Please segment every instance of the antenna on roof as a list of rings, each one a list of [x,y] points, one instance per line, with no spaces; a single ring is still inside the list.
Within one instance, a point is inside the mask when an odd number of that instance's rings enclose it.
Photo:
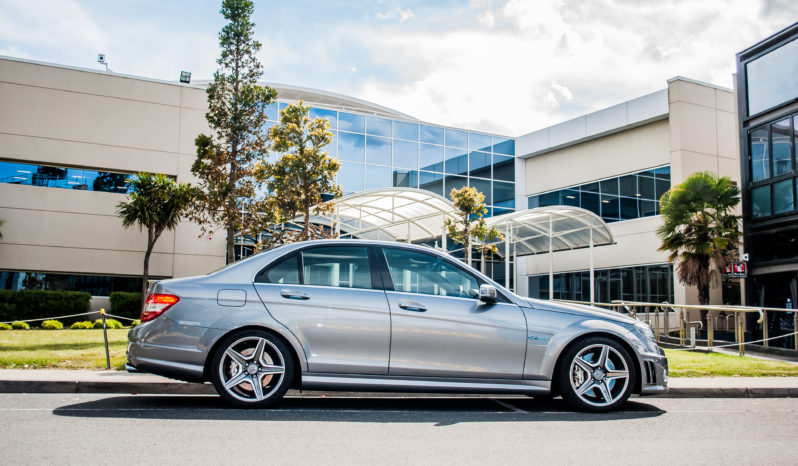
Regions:
[[[106,55],[103,53],[98,53],[97,56],[97,62],[104,65],[105,67],[105,71],[108,72],[108,64],[106,59]]]

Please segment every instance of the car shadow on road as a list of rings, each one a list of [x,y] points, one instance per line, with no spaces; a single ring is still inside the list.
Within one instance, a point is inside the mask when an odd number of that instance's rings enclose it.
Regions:
[[[339,398],[334,396],[288,397],[272,409],[235,409],[226,405],[217,396],[182,396],[144,395],[110,396],[104,398],[57,407],[53,412],[57,416],[91,418],[122,418],[188,420],[228,420],[317,422],[432,423],[442,426],[460,423],[491,422],[599,421],[651,418],[661,416],[665,411],[643,402],[631,401],[617,411],[601,414],[574,412],[569,410],[561,399],[544,400],[527,398],[482,397],[422,398],[409,397],[363,398]]]

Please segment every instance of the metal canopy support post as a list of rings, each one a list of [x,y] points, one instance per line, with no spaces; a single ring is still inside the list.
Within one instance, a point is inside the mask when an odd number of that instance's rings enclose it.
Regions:
[[[590,300],[591,304],[595,302],[595,297],[594,274],[594,252],[593,229],[591,225],[590,230],[589,248],[590,256]]]
[[[549,243],[548,247],[549,265],[549,298],[550,300],[554,299],[553,293],[554,289],[553,276],[553,221],[551,217],[549,217]]]
[[[442,217],[444,217],[444,221],[442,229],[442,234],[441,245],[443,253],[448,251],[447,246],[447,230],[445,224],[445,216]]]
[[[512,230],[510,224],[508,224],[507,231],[505,237],[505,250],[504,259],[505,265],[505,287],[510,290],[510,255],[511,233]]]

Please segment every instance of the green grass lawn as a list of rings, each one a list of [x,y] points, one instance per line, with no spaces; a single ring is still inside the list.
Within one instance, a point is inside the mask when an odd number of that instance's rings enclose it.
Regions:
[[[706,353],[682,351],[674,351],[665,349],[669,364],[669,376],[674,377],[687,377],[738,376],[753,377],[776,376],[798,376],[798,364],[778,361],[768,360],[717,353]]]
[[[104,369],[106,365],[102,330],[54,330],[0,331],[0,369],[42,368],[65,369]],[[798,364],[766,360],[715,353],[706,353],[665,350],[669,363],[671,377],[750,376],[798,376]],[[126,344],[128,329],[108,330],[112,369],[124,370]]]
[[[30,330],[0,331],[0,368],[5,369],[41,368],[62,369],[105,369],[106,361],[103,334],[102,329],[78,330],[66,330]],[[118,370],[124,369],[128,329],[109,329],[108,333],[111,367]]]

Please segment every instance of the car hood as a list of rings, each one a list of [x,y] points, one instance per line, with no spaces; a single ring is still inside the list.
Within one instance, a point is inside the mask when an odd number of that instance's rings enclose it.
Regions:
[[[557,312],[562,312],[572,314],[581,315],[586,317],[602,319],[629,325],[634,325],[638,320],[625,314],[596,307],[578,304],[557,302],[528,298],[522,298],[522,300],[529,304],[533,309],[542,309]]]

